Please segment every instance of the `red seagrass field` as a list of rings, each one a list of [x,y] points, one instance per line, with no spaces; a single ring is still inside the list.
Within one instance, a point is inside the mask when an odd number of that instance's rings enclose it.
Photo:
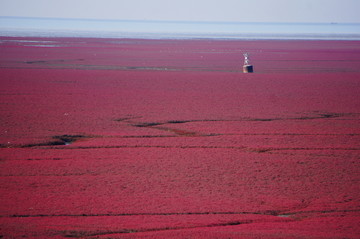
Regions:
[[[238,40],[167,40],[68,38],[42,38],[0,37],[0,237],[5,238],[303,238],[360,238],[360,41]],[[254,73],[242,73],[243,53],[249,53]]]

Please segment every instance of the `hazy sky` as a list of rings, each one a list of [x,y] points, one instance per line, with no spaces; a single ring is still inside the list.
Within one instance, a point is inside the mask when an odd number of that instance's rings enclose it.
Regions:
[[[360,0],[0,0],[0,16],[44,17],[67,18],[104,19],[135,20],[156,20],[179,21],[225,21],[248,22],[321,22],[328,23],[332,22],[343,23],[360,23]]]

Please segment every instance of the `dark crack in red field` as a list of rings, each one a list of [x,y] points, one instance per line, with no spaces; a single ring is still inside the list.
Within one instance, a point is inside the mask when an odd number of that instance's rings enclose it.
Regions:
[[[1,37],[0,42],[0,171],[1,184],[0,219],[0,238],[271,238],[360,238],[360,45],[359,41],[203,40],[173,40],[42,38],[21,38]],[[241,74],[244,51],[250,53],[255,74]]]

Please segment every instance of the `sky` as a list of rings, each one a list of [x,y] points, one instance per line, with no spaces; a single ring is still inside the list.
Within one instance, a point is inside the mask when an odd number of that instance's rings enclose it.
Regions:
[[[317,23],[360,23],[360,0],[0,0],[0,16],[33,17],[69,18],[82,19],[100,19],[123,20],[145,20],[168,21],[243,22],[256,22]]]

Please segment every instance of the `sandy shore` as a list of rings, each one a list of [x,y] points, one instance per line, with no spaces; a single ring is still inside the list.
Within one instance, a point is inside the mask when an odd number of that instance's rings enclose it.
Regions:
[[[39,38],[0,38],[0,75],[0,174],[1,178],[0,235],[6,238],[20,237],[53,238],[74,237],[95,238],[360,238],[360,153],[360,43],[356,41],[246,41],[168,40]],[[249,52],[256,73],[242,74],[243,52]]]

